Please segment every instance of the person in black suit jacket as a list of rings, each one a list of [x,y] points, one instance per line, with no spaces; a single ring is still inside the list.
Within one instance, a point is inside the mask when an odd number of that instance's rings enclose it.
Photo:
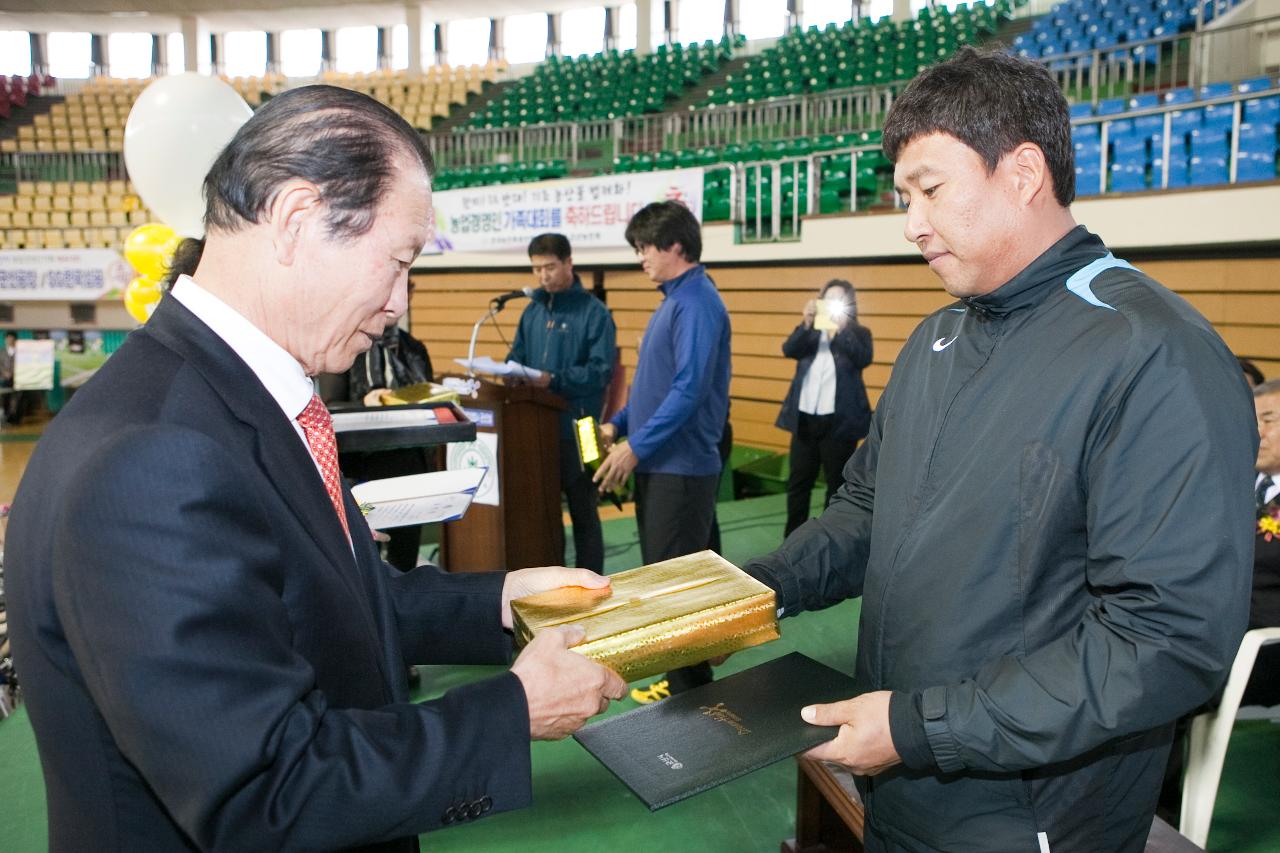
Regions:
[[[403,575],[380,561],[369,529],[336,471],[332,434],[309,377],[346,370],[406,305],[406,274],[429,235],[431,160],[416,132],[393,112],[359,93],[315,85],[276,96],[239,130],[205,178],[207,244],[193,277],[180,278],[143,329],[135,332],[49,426],[31,459],[14,501],[5,556],[12,639],[45,774],[51,851],[134,851],[359,849],[417,851],[416,833],[530,803],[530,738],[562,738],[626,690],[617,675],[568,650],[582,632],[561,630],[533,640],[507,671],[422,704],[409,703],[405,663],[501,663],[509,659],[510,599],[556,586],[608,584],[592,572],[556,568],[451,576],[428,567]]]
[[[1260,440],[1257,464],[1258,476],[1255,485],[1258,507],[1258,523],[1255,535],[1254,569],[1248,629],[1280,626],[1280,380],[1273,379],[1256,386],[1253,390]],[[1273,644],[1260,649],[1242,701],[1244,705],[1280,705],[1280,644]]]
[[[871,410],[861,371],[872,361],[873,345],[871,332],[857,321],[855,290],[849,281],[834,279],[823,286],[817,300],[810,300],[805,307],[802,320],[783,345],[784,356],[798,361],[795,375],[775,425],[791,433],[785,537],[810,518],[810,497],[820,466],[826,477],[826,506],[843,481],[843,468],[859,442],[868,432]],[[823,307],[837,329],[821,330],[814,328],[819,307]]]

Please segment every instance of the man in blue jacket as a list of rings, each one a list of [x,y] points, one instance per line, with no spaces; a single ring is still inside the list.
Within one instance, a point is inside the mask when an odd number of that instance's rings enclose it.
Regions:
[[[528,249],[531,265],[540,285],[521,317],[509,359],[542,371],[531,383],[563,396],[568,406],[561,416],[560,468],[561,488],[568,503],[573,530],[577,566],[603,574],[604,548],[598,512],[599,497],[579,453],[574,432],[574,420],[586,416],[601,417],[604,392],[610,380],[616,356],[616,327],[606,306],[584,289],[574,269],[569,240],[561,234],[547,233],[534,237]]]
[[[727,418],[730,371],[730,321],[717,289],[701,263],[701,227],[689,209],[676,201],[649,204],[636,213],[626,229],[626,238],[641,258],[644,271],[665,297],[647,324],[627,405],[601,431],[612,448],[595,477],[603,491],[615,488],[636,472],[636,514],[642,557],[647,564],[703,550],[709,543],[722,462],[717,449]],[[669,673],[667,688],[658,683],[653,699],[712,680],[709,665],[703,664]]]
[[[867,851],[1026,851],[1139,853],[1149,833],[1175,720],[1211,697],[1226,678],[1248,618],[1253,529],[1252,470],[1258,439],[1237,362],[1207,321],[1182,299],[1113,254],[1071,216],[1075,177],[1067,103],[1044,65],[967,48],[918,76],[895,101],[884,128],[884,147],[906,208],[905,233],[956,301],[925,318],[906,342],[876,408],[868,437],[845,468],[845,482],[824,514],[797,529],[779,550],[744,567],[776,590],[785,616],[861,596],[856,675],[860,696],[800,711],[809,723],[841,727],[812,757],[841,762],[861,778]]]

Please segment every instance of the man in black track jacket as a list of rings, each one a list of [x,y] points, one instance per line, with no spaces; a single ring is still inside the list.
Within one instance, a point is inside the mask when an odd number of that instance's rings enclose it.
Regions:
[[[867,692],[849,701],[803,709],[804,719],[842,729],[812,755],[841,762],[859,774],[867,811],[867,850],[922,851],[1142,851],[1176,719],[1209,698],[1224,680],[1246,624],[1252,552],[1251,472],[1257,441],[1250,400],[1235,360],[1207,322],[1185,302],[1112,253],[1070,216],[1074,174],[1067,105],[1045,68],[1012,57],[969,50],[919,76],[894,105],[883,135],[907,211],[906,233],[958,301],[926,318],[903,347],[866,439],[845,469],[846,484],[825,513],[798,529],[777,552],[749,563],[747,570],[776,589],[785,616],[862,596],[856,676]]]

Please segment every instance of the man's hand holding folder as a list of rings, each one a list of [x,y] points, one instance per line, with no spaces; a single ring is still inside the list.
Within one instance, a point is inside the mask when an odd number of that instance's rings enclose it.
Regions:
[[[890,731],[889,713],[890,691],[874,691],[846,700],[828,704],[808,705],[801,710],[801,718],[812,725],[840,727],[837,737],[810,750],[805,755],[811,759],[838,763],[848,768],[856,775],[873,776],[902,762],[894,745]]]

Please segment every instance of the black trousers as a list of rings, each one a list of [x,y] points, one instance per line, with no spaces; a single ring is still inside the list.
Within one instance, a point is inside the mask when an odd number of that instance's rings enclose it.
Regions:
[[[826,505],[843,482],[843,469],[857,445],[857,441],[844,441],[833,438],[834,415],[813,415],[799,412],[798,423],[790,444],[790,469],[787,486],[787,517],[784,537],[788,535],[810,518],[811,492],[816,482],[820,465],[826,480]]]
[[[604,551],[602,531],[598,513],[599,495],[596,485],[591,481],[591,473],[585,469],[581,462],[576,441],[562,440],[560,448],[560,466],[561,490],[566,497],[572,525],[577,567],[591,570],[603,575]]]
[[[636,475],[636,516],[643,562],[649,564],[707,549],[710,538],[720,475],[696,476],[653,473]],[[673,694],[712,681],[711,665],[706,662],[668,672],[669,689]]]

